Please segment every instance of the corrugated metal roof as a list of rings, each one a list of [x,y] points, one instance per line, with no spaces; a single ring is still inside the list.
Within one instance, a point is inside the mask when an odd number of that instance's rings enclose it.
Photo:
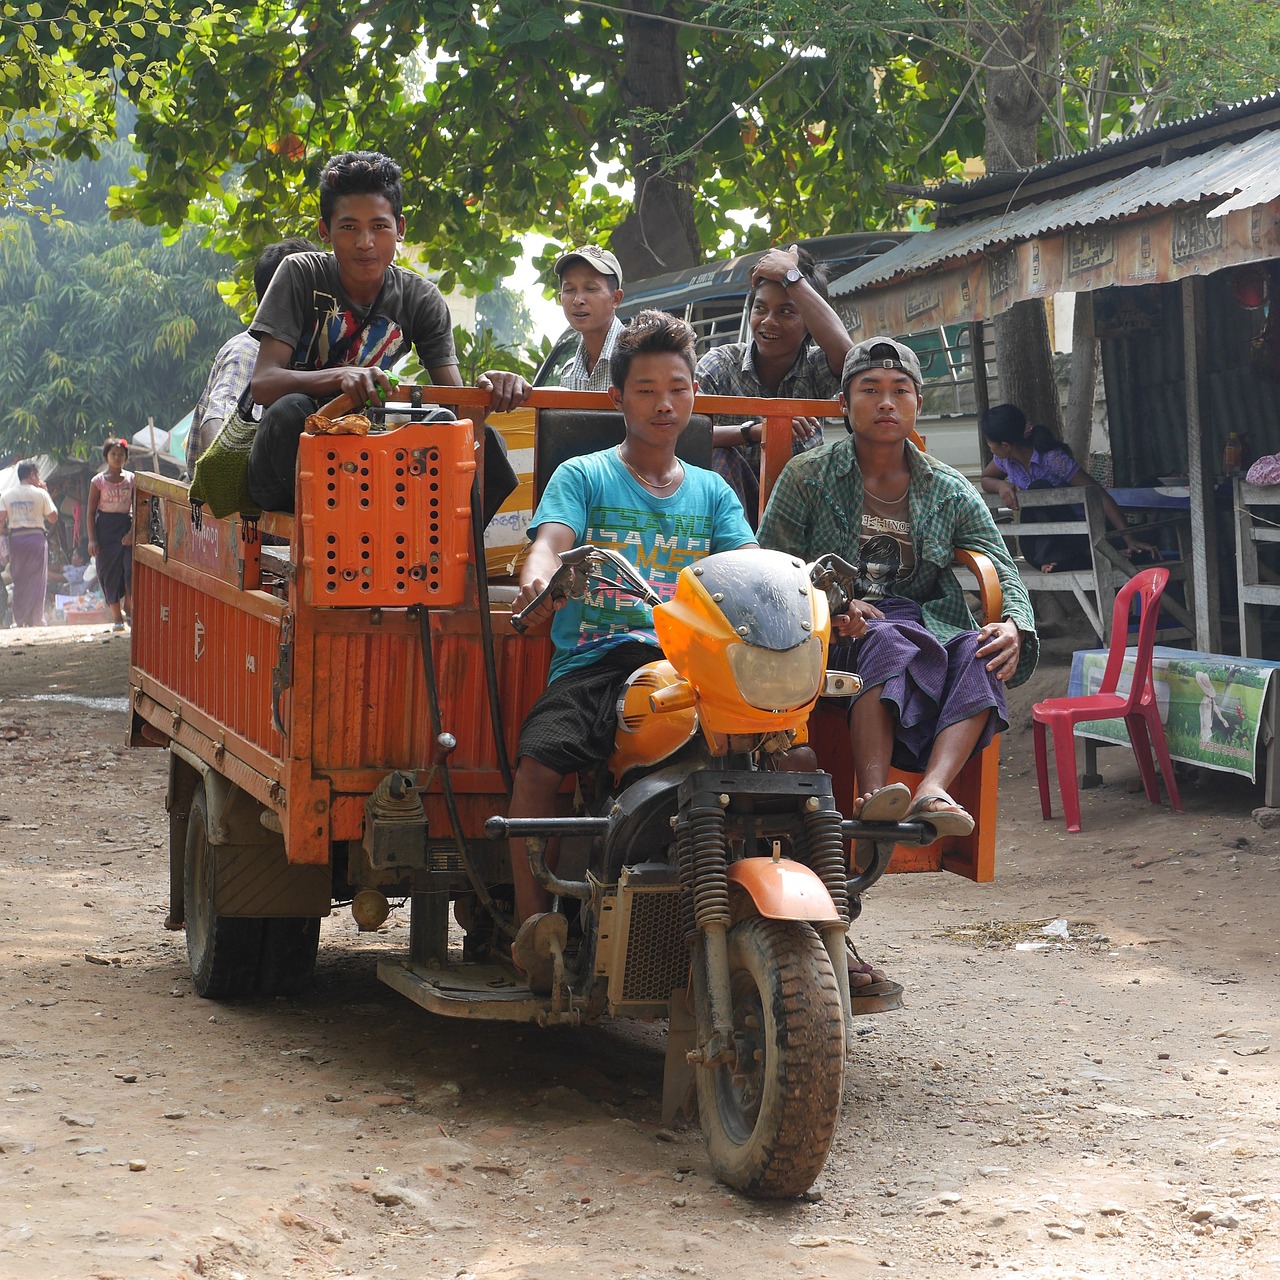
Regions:
[[[829,285],[834,298],[892,279],[913,275],[945,261],[963,259],[991,248],[1074,227],[1084,227],[1129,216],[1148,208],[1168,208],[1217,198],[1223,201],[1208,211],[1209,217],[1220,217],[1231,211],[1269,202],[1280,195],[1280,130],[1274,130],[1157,167],[1144,167],[1091,188],[1014,211],[918,235]]]
[[[1002,190],[1014,191],[1037,179],[1063,176],[1106,160],[1119,160],[1126,154],[1145,149],[1153,144],[1166,145],[1176,140],[1214,127],[1236,125],[1247,131],[1251,118],[1274,112],[1280,105],[1280,91],[1164,122],[1136,132],[1105,140],[1087,149],[1051,158],[1024,170],[990,172],[966,181],[943,183],[941,189],[946,194],[938,197],[962,211],[964,204]]]

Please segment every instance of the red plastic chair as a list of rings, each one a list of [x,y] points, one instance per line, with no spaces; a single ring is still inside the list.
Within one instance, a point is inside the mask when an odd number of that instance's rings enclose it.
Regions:
[[[1169,569],[1158,567],[1138,572],[1117,594],[1114,605],[1109,655],[1098,694],[1050,699],[1033,705],[1033,731],[1036,768],[1043,818],[1051,819],[1045,726],[1052,726],[1055,759],[1067,831],[1078,832],[1081,828],[1078,782],[1075,769],[1074,726],[1081,722],[1123,717],[1149,802],[1159,804],[1159,793],[1150,747],[1153,742],[1173,811],[1183,812],[1155,696],[1151,668],[1160,599],[1169,577]],[[1125,655],[1129,613],[1135,595],[1140,603],[1138,641],[1131,685],[1126,695],[1116,693]]]

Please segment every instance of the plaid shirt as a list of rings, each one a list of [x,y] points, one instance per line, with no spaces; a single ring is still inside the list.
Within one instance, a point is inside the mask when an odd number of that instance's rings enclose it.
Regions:
[[[792,367],[782,378],[775,393],[765,388],[755,367],[753,343],[731,343],[712,348],[701,357],[696,368],[700,394],[712,395],[794,399],[834,399],[840,391],[839,375],[831,371],[826,353],[812,341],[802,349]],[[747,420],[722,415],[716,419],[723,425]],[[833,405],[832,418],[840,417],[839,408]]]
[[[186,447],[187,472],[194,473],[195,462],[212,441],[212,432],[205,432],[205,421],[224,421],[231,415],[240,397],[251,382],[260,343],[246,331],[235,335],[224,344],[215,357],[207,382],[195,407]]]
[[[574,358],[561,377],[560,384],[565,390],[607,392],[611,384],[610,371],[610,359],[617,337],[623,329],[622,322],[614,316],[595,366],[589,373],[586,367],[584,342],[580,337]]]
[[[1030,678],[1038,661],[1039,649],[1030,599],[985,503],[965,476],[905,443],[910,471],[909,511],[916,566],[909,577],[893,586],[896,594],[919,601],[927,628],[942,642],[978,626],[964,600],[963,590],[950,567],[956,547],[983,552],[993,561],[1003,592],[1002,618],[1012,621],[1024,637],[1017,670],[1009,685],[1014,687]],[[761,546],[782,550],[809,561],[831,551],[852,562],[857,559],[861,533],[863,486],[853,436],[792,458],[773,489],[759,531]]]

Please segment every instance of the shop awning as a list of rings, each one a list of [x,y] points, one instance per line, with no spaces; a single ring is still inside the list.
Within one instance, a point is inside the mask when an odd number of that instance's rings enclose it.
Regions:
[[[1280,128],[1193,155],[1115,175],[1097,185],[1016,209],[917,235],[830,285],[832,300],[855,339],[878,333],[907,334],[956,323],[989,319],[1024,300],[1109,287],[1170,282],[1251,261],[1280,257]]]

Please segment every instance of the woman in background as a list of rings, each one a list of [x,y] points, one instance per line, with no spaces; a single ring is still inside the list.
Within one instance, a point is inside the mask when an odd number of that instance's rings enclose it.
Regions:
[[[1024,412],[1012,404],[999,404],[988,409],[981,417],[981,430],[993,457],[981,476],[982,489],[998,496],[1003,506],[1015,512],[1019,507],[1017,492],[1029,489],[1101,487],[1076,461],[1069,447],[1042,425],[1028,424]],[[1093,561],[1087,536],[1067,534],[1022,539],[1022,552],[1028,563],[1044,572],[1090,568]],[[1109,493],[1102,489],[1102,507],[1110,527],[1124,535],[1126,556],[1138,551],[1154,552],[1154,548],[1130,536],[1124,514]],[[1049,522],[1078,519],[1070,506],[1030,508],[1023,517],[1028,521]]]
[[[97,575],[113,617],[113,631],[124,631],[126,619],[131,620],[131,564],[133,473],[123,469],[128,457],[128,444],[123,438],[106,441],[103,447],[106,469],[91,480],[89,500],[89,552],[95,559]]]

